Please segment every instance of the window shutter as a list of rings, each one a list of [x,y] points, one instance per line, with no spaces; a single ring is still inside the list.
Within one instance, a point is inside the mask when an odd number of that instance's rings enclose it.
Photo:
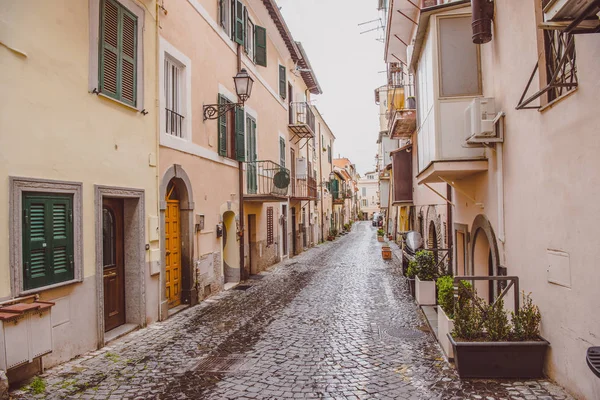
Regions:
[[[219,155],[223,156],[227,156],[227,116],[225,112],[224,114],[219,117],[218,124],[218,151]],[[221,95],[219,95],[218,102],[220,104],[226,104],[227,100]]]
[[[287,84],[286,75],[286,70],[285,66],[280,65],[279,68],[279,91],[281,98],[285,100],[286,98],[286,88]]]
[[[244,17],[245,13],[245,8],[246,8],[240,0],[236,0],[235,13],[235,42],[241,45],[244,45],[245,25],[245,21]]]
[[[285,139],[281,137],[280,138],[280,165],[281,167],[285,167]]]
[[[236,155],[236,159],[241,162],[245,162],[245,141],[244,118],[244,109],[240,107],[236,107],[235,112],[235,119]]]
[[[118,99],[119,51],[119,6],[110,0],[105,0],[102,5],[101,32],[99,78],[100,92]]]
[[[137,17],[113,0],[103,0],[101,8],[101,32],[99,66],[99,80],[100,92],[132,106],[136,106],[137,68]]]
[[[255,64],[265,67],[267,66],[267,47],[266,28],[256,25],[255,28]]]
[[[334,179],[331,183],[332,189],[331,191],[335,200],[336,199],[339,197],[339,184],[338,180]]]
[[[121,39],[122,43],[121,48],[121,86],[122,90],[121,95],[121,100],[131,105],[135,106],[136,102],[136,82],[137,76],[136,72],[137,66],[136,60],[137,38],[137,19],[133,14],[122,8],[122,32]]]
[[[24,278],[24,291],[74,279],[73,250],[73,231],[72,198],[67,196],[58,196],[50,197],[42,195],[25,195],[23,201],[23,256]]]

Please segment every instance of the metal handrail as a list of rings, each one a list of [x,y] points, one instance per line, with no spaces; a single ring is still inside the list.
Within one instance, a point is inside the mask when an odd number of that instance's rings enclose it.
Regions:
[[[167,133],[175,136],[182,137],[183,132],[182,125],[184,116],[172,110],[165,108],[166,114],[166,124],[165,128]]]
[[[246,166],[246,177],[245,194],[252,195],[266,195],[287,196],[290,182],[290,170],[270,160],[260,160],[245,162]]]

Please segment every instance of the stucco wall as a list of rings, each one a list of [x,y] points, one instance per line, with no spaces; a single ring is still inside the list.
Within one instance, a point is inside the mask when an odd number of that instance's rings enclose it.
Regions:
[[[82,240],[75,240],[75,246],[83,246],[83,282],[42,293],[44,299],[58,301],[53,310],[54,340],[54,353],[45,358],[45,367],[95,348],[97,342],[96,259],[96,210],[94,185],[114,186],[144,190],[145,202],[144,220],[157,216],[156,142],[155,71],[154,55],[156,50],[153,17],[146,11],[143,41],[144,65],[144,104],[149,113],[145,116],[133,109],[88,92],[89,58],[90,50],[88,1],[66,1],[40,2],[32,0],[4,2],[0,12],[0,20],[5,21],[10,44],[28,55],[23,57],[0,45],[0,85],[4,99],[0,112],[0,146],[2,153],[0,160],[0,236],[0,298],[11,297],[9,265],[9,176],[78,182],[83,183],[83,227]],[[144,262],[147,298],[146,323],[157,320],[157,278],[149,275],[149,251]],[[150,242],[147,228],[143,234],[145,243],[150,243],[151,249],[158,249],[158,242]],[[151,11],[155,8],[151,2],[145,2]]]

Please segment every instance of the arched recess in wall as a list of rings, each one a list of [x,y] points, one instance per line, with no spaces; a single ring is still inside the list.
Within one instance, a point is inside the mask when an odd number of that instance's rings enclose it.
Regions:
[[[177,300],[171,293],[167,293],[167,285],[171,285],[169,291],[173,290],[173,283],[171,279],[167,280],[167,268],[170,268],[171,260],[167,258],[167,252],[175,248],[179,249],[178,261],[180,265],[180,295],[179,302],[184,304],[195,305],[198,299],[197,290],[194,284],[193,250],[194,224],[194,206],[192,185],[188,175],[180,165],[175,164],[168,168],[163,175],[159,189],[161,250],[161,319],[165,319],[168,315],[168,307],[176,305]],[[177,246],[170,243],[167,249],[167,235],[175,238]],[[167,226],[167,222],[173,222],[174,217],[179,227],[175,228],[173,224]]]
[[[487,217],[482,214],[478,214],[474,219],[471,230],[472,239],[470,259],[471,261],[471,269],[476,276],[497,276],[499,269],[499,253],[495,233]],[[492,302],[497,292],[497,284],[491,281],[482,281],[475,284],[479,297]]]

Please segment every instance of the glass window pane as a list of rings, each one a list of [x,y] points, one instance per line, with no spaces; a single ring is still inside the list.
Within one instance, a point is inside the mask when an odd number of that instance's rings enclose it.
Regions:
[[[115,252],[115,219],[113,214],[111,210],[104,208],[103,211],[103,266],[110,266],[115,265],[115,260],[116,256]]]

